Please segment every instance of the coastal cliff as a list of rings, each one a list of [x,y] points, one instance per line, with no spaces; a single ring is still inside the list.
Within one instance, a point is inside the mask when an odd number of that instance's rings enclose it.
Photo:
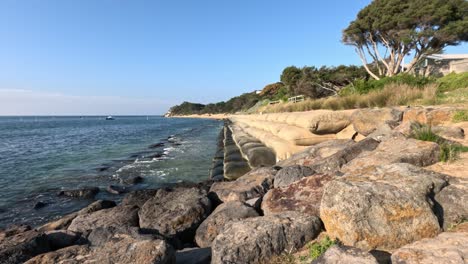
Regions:
[[[400,107],[336,111],[326,110],[292,113],[223,116],[225,124],[219,136],[209,180],[196,184],[179,183],[167,188],[134,191],[126,195],[121,204],[105,201],[97,201],[86,208],[40,227],[14,226],[0,233],[0,263],[88,263],[283,263],[297,255],[297,263],[311,263],[313,259],[308,252],[314,245],[330,240],[329,249],[312,263],[445,263],[467,259],[468,234],[467,229],[468,209],[467,154],[462,152],[459,160],[452,163],[443,163],[447,147],[460,148],[468,143],[464,134],[468,122],[452,123],[453,117],[459,109],[455,107]],[[437,133],[437,140],[427,140],[417,136],[419,132],[428,128],[426,132]]]

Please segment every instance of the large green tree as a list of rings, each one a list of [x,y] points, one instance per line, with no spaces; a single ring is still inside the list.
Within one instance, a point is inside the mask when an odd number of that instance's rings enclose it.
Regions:
[[[468,40],[468,1],[464,0],[375,0],[359,12],[356,19],[343,31],[343,43],[354,46],[366,69],[373,78],[378,79],[383,76],[392,76],[402,71],[410,72],[417,63],[426,55],[442,52],[445,47],[452,45],[456,45]],[[411,55],[410,62],[404,70],[401,66],[405,57]]]

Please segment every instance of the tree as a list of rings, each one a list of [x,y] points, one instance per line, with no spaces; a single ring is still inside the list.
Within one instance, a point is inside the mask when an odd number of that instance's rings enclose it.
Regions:
[[[281,75],[280,79],[283,84],[287,86],[288,90],[291,92],[293,92],[299,80],[301,79],[302,75],[302,70],[299,68],[295,66],[289,66],[284,69]]]
[[[359,12],[356,19],[343,31],[343,43],[354,46],[367,71],[373,78],[378,79],[383,76],[392,76],[402,71],[410,72],[417,63],[425,56],[436,53],[442,52],[445,47],[452,45],[456,45],[468,40],[468,1],[464,0],[375,0]],[[401,65],[405,57],[411,54],[413,56],[406,69],[402,69]]]

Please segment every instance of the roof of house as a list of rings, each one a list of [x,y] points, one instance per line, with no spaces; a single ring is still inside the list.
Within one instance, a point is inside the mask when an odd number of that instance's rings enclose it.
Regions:
[[[433,55],[429,55],[426,57],[432,59],[437,60],[451,60],[464,59],[468,59],[468,54],[431,54]]]

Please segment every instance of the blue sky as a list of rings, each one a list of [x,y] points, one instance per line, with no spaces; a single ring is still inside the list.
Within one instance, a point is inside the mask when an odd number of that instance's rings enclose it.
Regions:
[[[144,1],[140,0],[29,0],[2,0],[0,4],[0,115],[23,114],[162,114],[169,106],[185,101],[206,103],[226,100],[241,93],[263,88],[266,84],[278,81],[280,73],[287,66],[361,64],[353,49],[340,43],[341,32],[356,15],[359,10],[368,4],[370,0],[337,0],[321,1],[299,0],[284,1],[242,0],[231,1],[201,0]],[[449,53],[467,53],[467,44],[446,50]]]

